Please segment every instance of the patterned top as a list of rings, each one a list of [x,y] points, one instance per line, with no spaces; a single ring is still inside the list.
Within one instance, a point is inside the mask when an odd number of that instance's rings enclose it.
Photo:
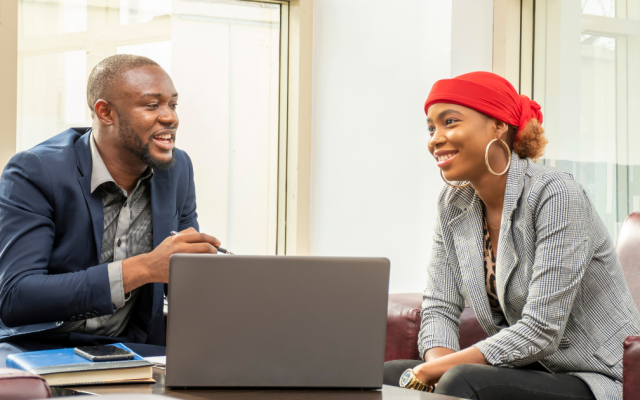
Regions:
[[[486,217],[485,216],[483,227],[484,247],[484,256],[485,284],[491,310],[497,312],[502,312],[502,311],[497,294],[495,273],[496,261],[492,246],[491,238],[488,230]]]
[[[483,259],[485,275],[485,284],[490,308],[492,312],[493,322],[499,327],[504,327],[508,326],[497,295],[496,282],[496,258],[493,249],[490,235],[488,229],[487,221],[485,216],[483,227],[484,249]]]

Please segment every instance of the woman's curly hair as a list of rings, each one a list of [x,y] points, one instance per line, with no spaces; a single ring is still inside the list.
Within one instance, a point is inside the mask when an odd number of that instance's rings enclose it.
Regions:
[[[531,119],[526,125],[524,129],[517,134],[517,139],[513,143],[513,151],[521,158],[530,158],[535,161],[542,156],[548,141],[544,133],[544,129],[536,119]],[[513,127],[514,137],[518,127]]]

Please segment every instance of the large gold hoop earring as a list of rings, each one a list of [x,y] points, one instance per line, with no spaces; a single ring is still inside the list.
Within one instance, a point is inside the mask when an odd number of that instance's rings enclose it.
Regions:
[[[460,185],[455,185],[446,180],[444,177],[442,169],[440,169],[440,173],[441,177],[445,183],[451,187],[458,189],[459,188],[463,188],[468,186],[472,183],[468,182],[466,184]]]
[[[490,172],[495,175],[498,176],[504,175],[509,169],[511,161],[511,152],[507,144],[502,139],[498,139],[496,138],[489,142],[489,143],[486,148],[485,155],[485,162],[487,167],[489,171]],[[488,156],[488,152],[490,147],[493,142],[498,141],[496,140],[501,140],[499,141],[503,144],[508,159],[508,163],[504,171],[500,173],[498,173],[494,172],[490,166]]]

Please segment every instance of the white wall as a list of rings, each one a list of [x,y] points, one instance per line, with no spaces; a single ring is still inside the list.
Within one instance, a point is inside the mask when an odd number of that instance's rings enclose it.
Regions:
[[[435,216],[437,197],[443,185],[434,162],[427,149],[428,136],[423,106],[432,84],[437,80],[451,77],[452,2],[464,0],[405,0],[401,4],[382,0],[314,0],[313,109],[311,200],[311,251],[312,255],[383,256],[391,260],[390,292],[419,292],[423,290]],[[466,57],[457,57],[456,70],[471,68]]]
[[[494,0],[453,0],[452,4],[451,37],[451,77],[474,71],[492,71],[493,53],[493,6]]]

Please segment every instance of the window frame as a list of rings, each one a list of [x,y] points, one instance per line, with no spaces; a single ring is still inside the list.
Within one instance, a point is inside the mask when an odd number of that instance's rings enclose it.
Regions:
[[[636,70],[640,64],[640,55],[637,51],[638,35],[640,25],[637,21],[637,7],[632,10],[636,13],[632,21],[627,19],[630,11],[625,0],[616,0],[616,15],[612,17],[599,16],[586,14],[581,15],[582,28],[581,33],[616,38],[616,77],[617,81],[616,100],[616,145],[617,151],[615,165],[631,165],[632,154],[628,151],[632,147],[629,132],[629,112],[640,104],[640,97],[628,95],[640,91],[640,78],[627,74],[631,70]],[[547,20],[544,16],[548,7],[552,4],[550,0],[494,0],[494,16],[505,14],[505,9],[519,10],[519,18],[517,26],[520,34],[515,36],[515,28],[511,30],[512,35],[494,35],[494,72],[501,73],[500,64],[496,70],[495,57],[495,49],[506,42],[509,50],[498,55],[512,63],[517,60],[519,73],[507,77],[519,91],[535,100],[544,97],[543,88],[538,85],[534,90],[534,72],[538,68],[537,79],[546,79],[547,57],[544,40],[536,41],[536,23],[541,30],[538,34],[538,39],[544,39],[539,35],[546,35]],[[627,195],[622,194],[619,187],[613,201],[617,210],[617,220],[613,235],[614,241],[626,216],[637,208],[631,204],[626,184],[628,171],[624,172],[615,179]],[[509,23],[503,19],[494,18],[494,33],[503,31],[495,25]],[[552,157],[550,165],[555,165]],[[495,10],[502,7],[503,11]]]
[[[276,242],[275,255],[309,255],[310,172],[311,144],[311,86],[313,15],[313,0],[246,0],[281,5],[279,117],[278,160],[278,187]],[[18,57],[18,2],[14,0],[0,0],[0,46],[4,55],[0,59],[0,111],[0,139],[3,144],[0,148],[0,168],[3,169],[11,157],[16,153],[17,143],[18,85],[18,68],[20,61]],[[87,31],[64,34],[64,50],[86,49]],[[156,33],[163,30],[149,29],[149,38],[138,39],[129,44],[162,40]],[[40,49],[50,46],[57,37],[40,44]],[[165,24],[171,21],[161,19],[149,22],[155,25]],[[125,31],[134,27],[121,26],[118,31]],[[61,48],[57,45],[50,52],[59,52]]]
[[[18,54],[18,5],[16,1],[8,0],[0,0],[0,47],[3,55],[0,59],[0,93],[3,93],[0,97],[0,140],[3,144],[0,148],[0,167],[3,169],[11,157],[15,154],[16,146],[17,124],[17,88]]]
[[[534,44],[535,24],[534,18],[536,0],[494,0],[494,27],[493,50],[493,72],[504,77],[522,94],[532,97],[533,89]]]

